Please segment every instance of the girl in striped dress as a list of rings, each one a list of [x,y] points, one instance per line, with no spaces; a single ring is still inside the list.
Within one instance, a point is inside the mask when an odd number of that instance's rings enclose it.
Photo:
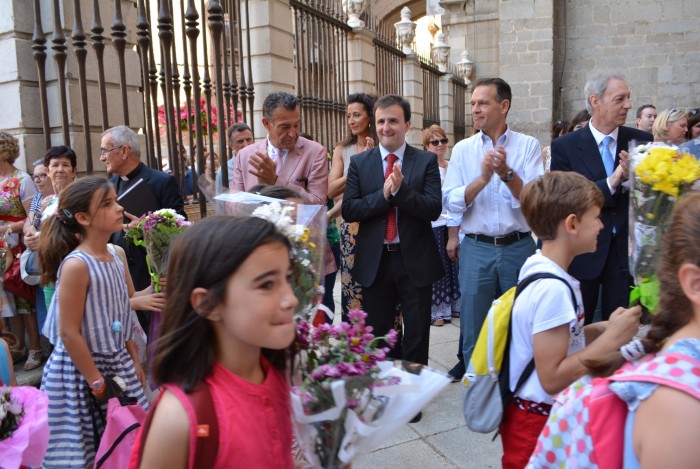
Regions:
[[[109,250],[108,239],[112,233],[122,228],[123,208],[117,204],[115,191],[107,181],[98,177],[87,177],[71,184],[62,191],[56,215],[44,221],[39,249],[43,285],[55,281],[56,293],[52,300],[43,333],[56,346],[44,369],[41,388],[49,396],[49,415],[50,437],[43,468],[79,468],[92,467],[96,450],[88,393],[92,393],[106,410],[105,376],[119,376],[126,384],[126,394],[137,399],[145,409],[148,404],[143,390],[144,376],[132,338],[133,326],[129,310],[129,298],[133,288],[121,248]]]

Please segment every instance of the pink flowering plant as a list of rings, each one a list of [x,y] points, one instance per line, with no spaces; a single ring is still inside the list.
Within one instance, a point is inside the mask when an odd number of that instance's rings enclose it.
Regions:
[[[148,213],[140,218],[137,226],[127,231],[126,236],[135,246],[145,246],[147,253],[147,263],[150,276],[152,281],[155,285],[155,292],[160,292],[162,287],[159,282],[167,271],[171,246],[178,235],[192,224],[172,209],[162,209],[157,211]]]
[[[211,132],[214,136],[218,131],[218,118],[219,110],[215,104],[212,104],[210,110],[206,104],[206,99],[202,97],[200,101],[202,131],[202,135],[207,137]],[[180,119],[180,129],[186,133],[196,134],[195,119],[195,104],[193,100],[190,106],[189,120],[188,121],[187,103],[182,103],[179,108],[174,109],[173,122],[177,123],[178,115]],[[239,110],[234,115],[234,108],[230,105],[229,112],[224,115],[224,126],[227,127],[234,122],[243,122],[242,112]],[[164,134],[167,128],[166,124],[167,116],[164,104],[158,107],[158,122],[161,136]],[[231,122],[227,119],[228,115],[232,115]]]
[[[49,431],[48,422],[48,399],[42,391],[32,387],[0,387],[0,468],[14,468],[22,466],[29,466],[40,467],[48,446]]]

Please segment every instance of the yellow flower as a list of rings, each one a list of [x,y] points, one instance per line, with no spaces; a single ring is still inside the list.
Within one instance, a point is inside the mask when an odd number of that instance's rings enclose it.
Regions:
[[[649,220],[653,220],[655,217],[656,216],[652,213],[647,213],[646,215]]]
[[[668,180],[663,180],[658,182],[652,186],[653,190],[662,192],[674,197],[677,197],[679,193],[679,187],[671,181],[667,179]]]

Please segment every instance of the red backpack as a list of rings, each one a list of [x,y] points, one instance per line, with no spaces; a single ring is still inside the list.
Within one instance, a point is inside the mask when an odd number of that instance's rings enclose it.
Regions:
[[[190,437],[188,469],[206,469],[213,468],[218,454],[219,434],[219,427],[209,386],[203,381],[190,393],[186,393],[177,385],[163,385],[163,391],[168,390],[176,396],[187,412],[190,423]],[[152,405],[139,434],[129,462],[128,469],[138,469],[140,465],[144,446],[157,405],[163,395],[162,391],[156,402]]]
[[[549,418],[540,436],[527,468],[564,468],[568,467],[610,469],[622,468],[626,420],[628,412],[627,404],[610,388],[610,384],[616,382],[646,382],[666,386],[685,392],[700,400],[700,362],[681,353],[670,352],[650,355],[635,363],[628,363],[610,377],[602,378],[583,377],[555,397],[555,403]]]

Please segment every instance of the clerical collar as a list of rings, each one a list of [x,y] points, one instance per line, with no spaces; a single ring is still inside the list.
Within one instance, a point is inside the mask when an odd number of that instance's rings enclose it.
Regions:
[[[120,176],[121,180],[125,182],[127,182],[130,180],[135,178],[140,172],[142,168],[142,166],[144,166],[143,162],[140,162],[135,169],[125,176]]]

